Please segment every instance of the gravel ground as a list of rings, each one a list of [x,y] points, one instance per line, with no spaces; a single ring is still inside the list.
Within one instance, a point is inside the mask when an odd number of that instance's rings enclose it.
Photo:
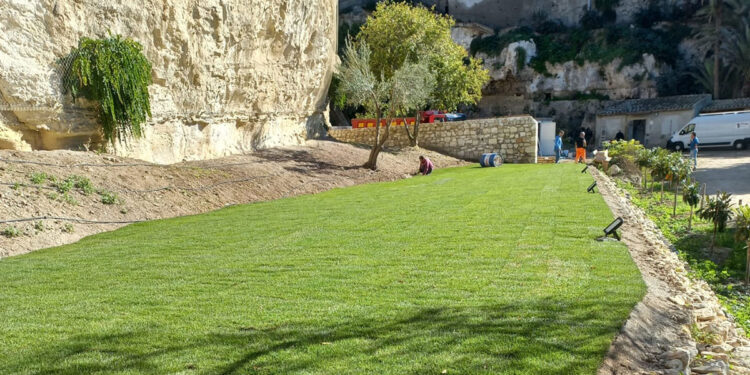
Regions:
[[[732,193],[737,203],[740,199],[746,204],[750,204],[750,150],[737,151],[723,150],[700,150],[698,160],[698,168],[694,174],[697,181],[707,184],[707,194],[714,194],[720,190]]]

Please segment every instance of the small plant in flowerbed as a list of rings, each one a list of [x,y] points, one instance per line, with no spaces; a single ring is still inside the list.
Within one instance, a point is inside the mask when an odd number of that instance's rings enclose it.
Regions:
[[[705,280],[710,285],[724,305],[735,317],[737,321],[746,331],[750,330],[750,289],[742,283],[746,276],[747,259],[746,245],[740,226],[744,226],[739,219],[739,209],[734,211],[737,216],[737,228],[731,228],[721,222],[723,216],[728,215],[727,210],[726,196],[713,198],[714,204],[712,209],[710,201],[704,207],[704,212],[712,212],[712,216],[701,216],[692,214],[699,201],[696,184],[689,184],[683,187],[683,196],[690,195],[675,207],[668,199],[662,200],[659,193],[649,190],[644,191],[629,183],[619,182],[620,186],[631,193],[631,201],[644,210],[649,217],[660,229],[663,234],[675,247],[681,259],[688,263],[691,277]],[[718,221],[715,225],[709,217],[716,217]],[[712,250],[712,248],[723,249],[723,251]]]
[[[11,225],[4,228],[0,233],[1,234],[6,237],[9,238],[19,237],[21,234],[20,230],[16,227]]]
[[[35,185],[39,185],[44,183],[49,180],[52,176],[50,176],[47,174],[43,172],[35,172],[30,175],[30,179],[33,184]]]
[[[74,226],[70,223],[65,223],[61,229],[62,232],[65,233],[73,233],[74,231]]]
[[[628,191],[632,202],[643,210],[675,247],[680,257],[689,265],[691,277],[703,279],[713,288],[726,308],[734,315],[738,323],[747,331],[750,327],[750,286],[741,284],[743,279],[747,280],[750,273],[748,242],[750,238],[750,207],[741,207],[733,210],[730,195],[721,192],[705,201],[703,207],[696,213],[695,209],[700,203],[699,185],[691,180],[689,165],[682,155],[659,148],[648,150],[637,144],[620,141],[607,144],[614,163],[629,163],[634,160],[644,178],[640,188],[623,179],[617,181],[619,186]],[[667,183],[674,192],[674,199],[664,199],[664,191]],[[731,229],[728,224],[733,214],[736,219],[736,225]],[[649,174],[652,178],[650,187],[646,182]],[[676,198],[681,192],[683,197],[681,202]]]
[[[98,193],[100,195],[102,203],[108,205],[113,205],[121,201],[120,200],[120,199],[116,193],[106,190],[99,190]]]

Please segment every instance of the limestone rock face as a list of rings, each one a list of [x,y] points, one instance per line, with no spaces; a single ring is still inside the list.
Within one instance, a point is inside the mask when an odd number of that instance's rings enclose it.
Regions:
[[[305,139],[309,122],[320,118],[336,58],[338,0],[5,0],[0,3],[0,101],[0,148],[35,149],[77,148],[101,142],[92,105],[80,100],[74,102],[61,92],[59,59],[67,55],[82,37],[106,37],[109,32],[132,38],[143,45],[144,53],[152,64],[153,84],[149,87],[153,118],[146,127],[146,138],[114,146],[113,151],[119,154],[164,163],[215,157],[267,147],[301,143]]]
[[[551,93],[556,97],[579,93],[595,92],[616,99],[639,97],[647,98],[657,95],[655,81],[662,72],[652,55],[644,55],[641,63],[620,67],[621,60],[617,59],[606,65],[590,62],[580,65],[572,61],[561,64],[547,64],[548,74],[540,74],[527,65],[522,69],[518,70],[518,48],[525,49],[525,65],[536,55],[536,46],[533,40],[510,43],[498,56],[489,56],[483,53],[476,54],[484,63],[484,67],[489,71],[493,81],[503,81],[510,80],[515,81],[517,94],[532,96],[543,93]],[[492,83],[487,91],[492,94]]]

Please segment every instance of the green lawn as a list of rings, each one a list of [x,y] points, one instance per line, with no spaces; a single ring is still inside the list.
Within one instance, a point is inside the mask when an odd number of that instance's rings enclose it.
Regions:
[[[433,176],[333,190],[325,193],[229,208],[203,215],[144,223],[87,238],[79,243],[0,260],[0,373],[32,374],[135,373],[228,374],[439,374],[446,369],[448,374],[594,374],[615,334],[646,289],[624,244],[593,241],[613,218],[599,195],[584,192],[593,179],[576,165],[505,165],[494,170],[471,167],[437,171]]]

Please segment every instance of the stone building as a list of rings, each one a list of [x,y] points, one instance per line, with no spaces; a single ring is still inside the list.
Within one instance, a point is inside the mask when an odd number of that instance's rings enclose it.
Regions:
[[[604,141],[615,139],[616,134],[621,130],[627,140],[636,139],[647,147],[664,146],[673,133],[682,127],[711,103],[711,96],[706,94],[687,95],[646,99],[636,99],[617,101],[597,112],[595,143],[597,147]]]
[[[683,127],[690,120],[700,114],[745,111],[750,111],[750,98],[742,98],[715,100],[711,100],[711,96],[707,94],[665,97],[649,99],[634,99],[614,102],[596,113],[596,145],[600,146],[603,141],[614,139],[618,131],[622,131],[627,139],[636,139],[647,147],[664,146],[673,133]]]

